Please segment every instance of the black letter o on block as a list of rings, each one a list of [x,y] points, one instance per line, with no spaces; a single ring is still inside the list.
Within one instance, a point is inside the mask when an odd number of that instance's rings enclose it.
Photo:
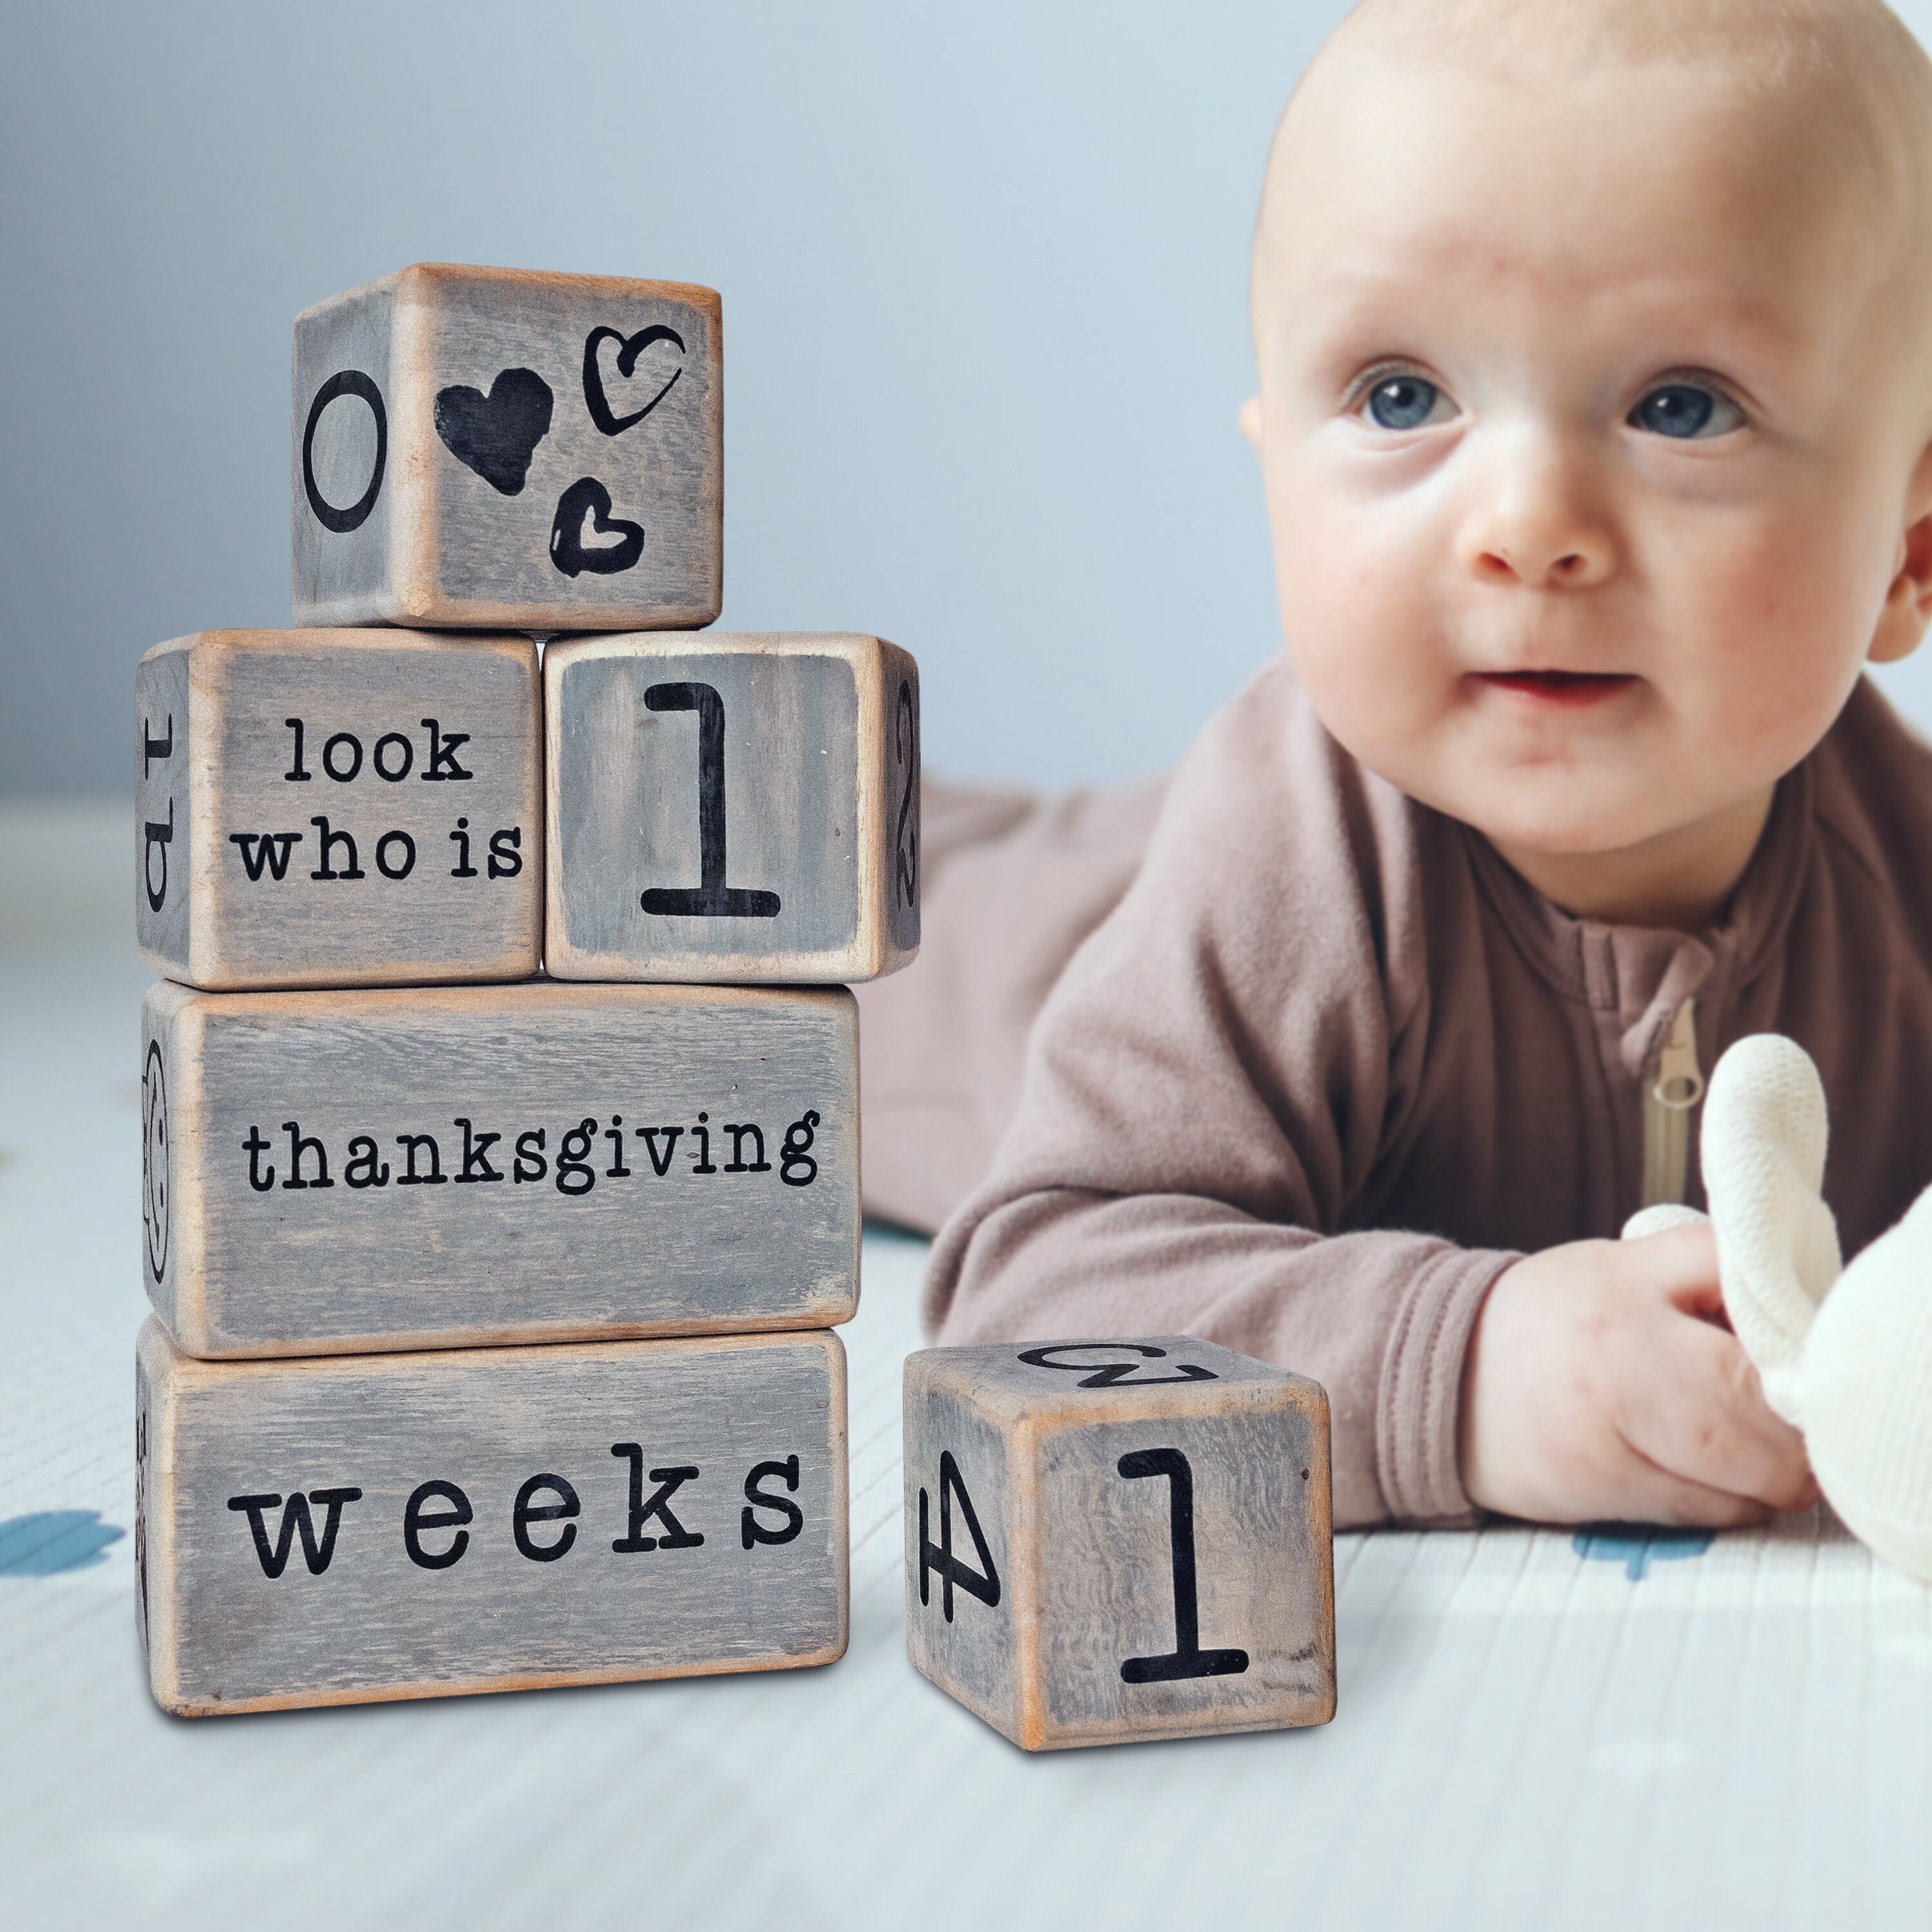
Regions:
[[[375,863],[383,876],[394,880],[407,878],[416,860],[416,849],[412,836],[400,830],[392,830],[384,835],[376,846]],[[399,865],[392,866],[385,854],[392,843],[400,844],[403,855]]]
[[[386,460],[386,412],[380,391],[372,378],[361,370],[347,369],[328,378],[317,392],[308,416],[302,444],[302,470],[304,493],[313,513],[324,527],[336,533],[348,533],[359,527],[372,512],[382,484]],[[376,452],[370,480],[362,496],[347,508],[338,509],[322,496],[315,478],[313,463],[313,443],[320,418],[329,404],[345,394],[358,397],[371,409],[376,430]]]
[[[413,747],[410,740],[400,733],[391,732],[376,740],[371,755],[374,770],[379,776],[389,783],[400,782],[408,776],[413,762]],[[399,768],[392,771],[384,762],[385,748],[394,745],[401,748],[402,758]]]

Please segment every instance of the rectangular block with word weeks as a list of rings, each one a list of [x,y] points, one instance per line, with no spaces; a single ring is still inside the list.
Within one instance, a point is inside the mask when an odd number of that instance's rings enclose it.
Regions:
[[[909,964],[920,944],[918,670],[910,655],[874,637],[838,634],[652,634],[579,639],[551,646],[545,664],[548,811],[546,962],[559,977],[601,980],[824,982],[866,980]]]
[[[150,1319],[136,1348],[137,1617],[156,1702],[182,1716],[824,1664],[844,1654],[848,1627],[845,1358],[829,1333],[238,1364],[202,1363],[182,1354]]]
[[[407,983],[524,978],[538,970],[542,946],[542,754],[536,647],[527,637],[446,638],[416,632],[365,631],[209,632],[154,646],[136,673],[136,932],[143,958],[167,976],[212,989]]]
[[[291,460],[293,600],[297,623],[558,630],[699,627],[716,619],[722,594],[722,402],[720,301],[715,291],[692,284],[420,263],[316,304],[295,322]]]
[[[1030,1750],[1312,1724],[1333,1717],[1336,1696],[1328,1402],[1319,1384],[1192,1337],[947,1348],[914,1353],[904,1365],[904,1511],[909,1654],[916,1668],[1014,1742]]]
[[[179,1346],[206,1358],[278,1356],[832,1326],[855,1312],[860,1221],[856,1004],[845,990],[524,985],[406,992],[207,994],[165,982],[151,988],[143,1006],[145,1275],[152,1304]]]

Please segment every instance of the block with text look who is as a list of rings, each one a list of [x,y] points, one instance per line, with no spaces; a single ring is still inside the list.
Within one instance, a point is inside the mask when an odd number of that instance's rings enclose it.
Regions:
[[[142,956],[160,972],[203,988],[237,989],[518,979],[537,970],[542,945],[542,740],[536,646],[526,637],[448,638],[406,631],[208,632],[158,646],[142,657],[136,676],[136,916]]]
[[[848,1595],[845,1360],[836,1337],[822,1333],[235,1364],[186,1358],[151,1320],[137,1345],[136,1612],[155,1700],[171,1713],[190,1715],[824,1664],[845,1649]]]
[[[702,626],[716,617],[722,588],[722,420],[720,304],[716,292],[691,284],[420,263],[315,305],[295,322],[291,499],[293,601],[298,623],[560,630]]]
[[[830,1326],[850,1318],[857,1303],[860,1226],[856,1004],[845,989],[568,986],[542,982],[500,987],[277,994],[204,994],[165,982],[151,989],[142,1008],[145,1274],[151,1300],[177,1343],[203,1358],[282,1356]]]
[[[916,1668],[1014,1742],[1030,1750],[1322,1724],[1333,1717],[1336,1699],[1328,1400],[1319,1384],[1192,1337],[944,1348],[914,1354],[904,1366],[904,1512],[908,1652]]]
[[[545,654],[547,848],[546,967],[559,977],[577,980],[827,983],[868,980],[910,962],[920,939],[919,683],[909,655],[875,637],[835,634],[644,634],[554,643]]]

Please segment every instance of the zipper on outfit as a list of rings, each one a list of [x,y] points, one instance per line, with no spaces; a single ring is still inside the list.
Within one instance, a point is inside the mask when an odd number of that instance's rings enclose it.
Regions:
[[[1644,1092],[1642,1206],[1684,1202],[1686,1195],[1690,1137],[1690,1114],[1705,1092],[1705,1083],[1696,1054],[1694,1000],[1688,998],[1679,1006],[1659,1058],[1655,1075]]]

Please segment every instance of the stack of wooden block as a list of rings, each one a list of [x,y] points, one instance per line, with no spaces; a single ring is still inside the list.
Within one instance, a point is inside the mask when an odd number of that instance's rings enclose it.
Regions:
[[[320,304],[296,323],[292,455],[294,621],[291,632],[202,633],[151,650],[137,674],[137,915],[143,956],[164,975],[143,1007],[145,1275],[155,1311],[138,1345],[139,1618],[157,1701],[190,1714],[822,1663],[843,1653],[848,1619],[844,1352],[832,1328],[856,1311],[860,1230],[856,981],[906,964],[918,945],[918,687],[911,659],[869,636],[700,634],[721,601],[722,410],[718,298],[688,286],[424,266]]]

